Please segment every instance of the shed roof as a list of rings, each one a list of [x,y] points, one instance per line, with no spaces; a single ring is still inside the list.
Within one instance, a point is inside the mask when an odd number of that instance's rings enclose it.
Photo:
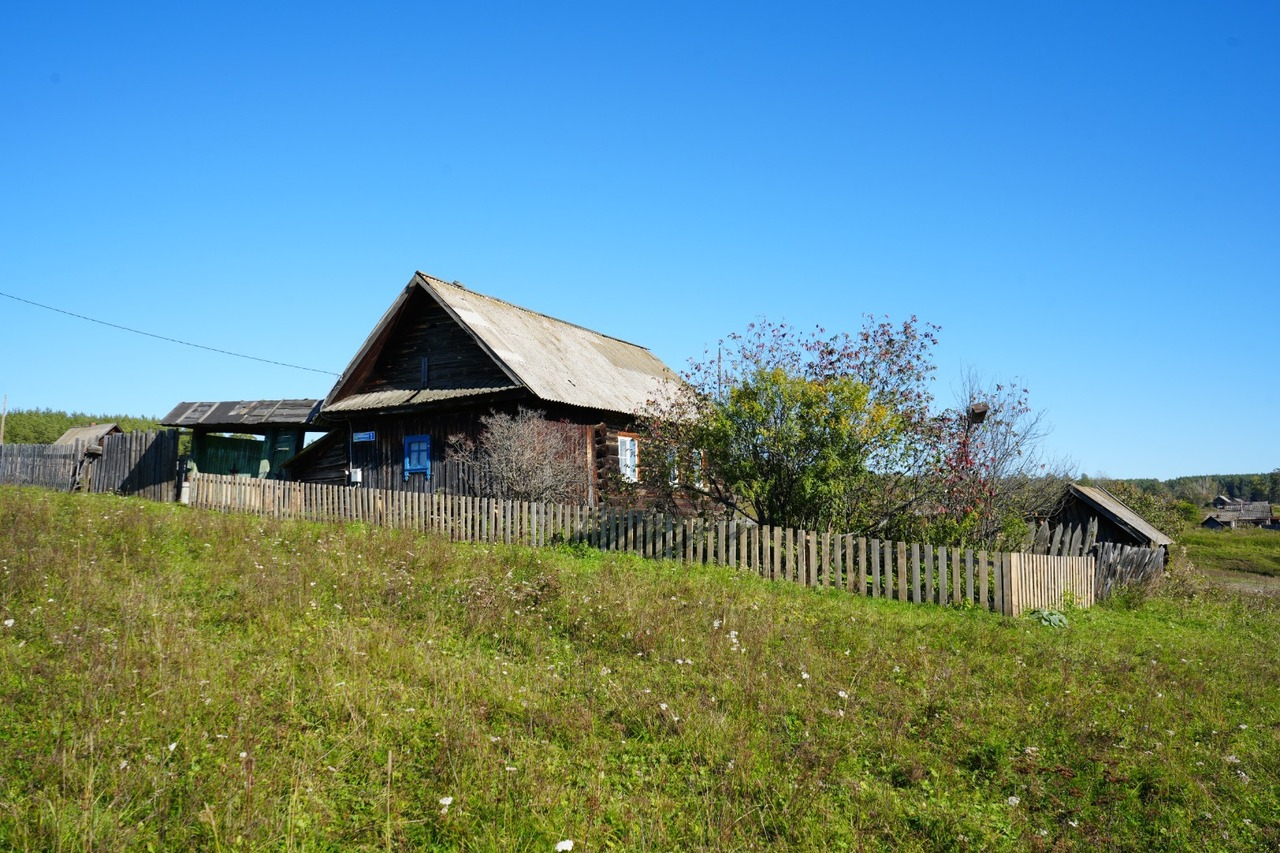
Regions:
[[[521,387],[513,384],[495,387],[448,389],[393,389],[361,393],[345,397],[325,407],[325,413],[335,413],[404,408],[461,398],[468,398],[499,394],[517,390]]]
[[[199,427],[212,430],[230,430],[249,431],[246,427],[265,427],[286,426],[303,427],[311,424],[318,413],[321,401],[313,399],[286,399],[282,400],[204,402],[184,402],[175,407],[161,422],[163,426],[178,427]]]
[[[63,435],[52,443],[56,445],[74,445],[78,440],[90,444],[98,444],[106,436],[113,433],[122,432],[121,428],[115,423],[107,423],[69,428]]]
[[[1167,546],[1172,544],[1172,540],[1149,523],[1119,499],[1103,488],[1071,484],[1068,489],[1096,510],[1106,515],[1121,526],[1129,528],[1137,537],[1147,539],[1154,546]]]
[[[471,336],[512,381],[508,389],[525,388],[540,400],[628,414],[641,411],[680,382],[676,374],[647,349],[468,289],[418,272],[378,323],[325,400],[325,413],[375,406],[370,394],[353,395],[361,366],[375,360],[387,340],[386,332],[394,325],[409,298],[418,289],[425,291]],[[391,405],[412,405],[437,399],[429,396],[396,402]],[[476,392],[488,394],[504,389],[485,388]]]

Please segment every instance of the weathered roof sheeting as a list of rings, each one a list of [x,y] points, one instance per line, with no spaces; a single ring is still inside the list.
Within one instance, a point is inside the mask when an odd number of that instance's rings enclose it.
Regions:
[[[342,399],[325,407],[325,413],[333,413],[382,410],[413,406],[462,398],[477,397],[519,390],[521,386],[509,385],[497,387],[450,389],[431,389],[407,390],[395,389],[357,394]]]
[[[542,400],[606,411],[631,414],[645,410],[650,402],[668,393],[681,382],[674,372],[645,348],[481,294],[418,272],[375,328],[325,400],[324,412],[342,411],[354,389],[346,386],[368,359],[376,359],[390,327],[396,321],[409,295],[418,287],[430,294],[514,381]],[[499,389],[486,388],[477,390],[490,394]],[[362,401],[358,407],[365,409],[370,401]],[[435,398],[423,397],[423,403]]]
[[[89,444],[99,444],[107,435],[122,432],[121,428],[116,423],[106,423],[70,428],[61,436],[52,443],[56,445],[72,445],[79,441]]]
[[[1172,540],[1149,523],[1116,497],[1102,488],[1072,484],[1068,487],[1071,492],[1100,512],[1108,516],[1116,523],[1131,530],[1137,537],[1147,539],[1153,547],[1172,545]]]
[[[266,426],[270,427],[285,426],[303,427],[312,423],[319,411],[321,401],[313,399],[287,399],[283,400],[206,402],[182,402],[161,421],[164,426],[177,427],[198,427],[211,430],[241,430],[246,427]]]

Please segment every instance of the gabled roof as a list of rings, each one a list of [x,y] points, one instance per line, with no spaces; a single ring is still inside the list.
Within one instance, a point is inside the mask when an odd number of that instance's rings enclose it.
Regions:
[[[1124,503],[1103,488],[1070,484],[1068,490],[1099,512],[1103,514],[1122,527],[1128,528],[1137,538],[1149,541],[1154,546],[1167,546],[1172,544],[1172,540],[1146,521]]]
[[[305,426],[311,424],[318,412],[321,401],[313,399],[288,399],[284,400],[205,402],[182,402],[161,421],[162,425],[173,427],[199,427],[215,431],[233,430],[246,431],[245,427]]]
[[[61,436],[52,443],[56,445],[72,445],[79,440],[91,444],[99,444],[108,434],[123,432],[116,423],[108,423],[70,428]]]
[[[672,370],[645,348],[490,297],[418,272],[383,316],[324,401],[323,413],[411,405],[470,395],[428,389],[355,393],[387,342],[389,332],[400,317],[411,295],[420,290],[428,294],[483,350],[510,380],[510,385],[475,389],[476,395],[525,389],[540,400],[633,415],[680,381]]]

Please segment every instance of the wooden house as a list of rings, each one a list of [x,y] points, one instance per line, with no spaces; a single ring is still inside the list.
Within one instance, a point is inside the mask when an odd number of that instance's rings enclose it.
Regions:
[[[1167,547],[1172,544],[1172,539],[1154,527],[1118,498],[1106,490],[1098,487],[1070,484],[1053,515],[1047,520],[1054,528],[1062,525],[1087,527],[1092,519],[1097,519],[1096,542],[1105,543],[1109,542],[1146,548]]]
[[[677,375],[647,349],[420,273],[415,275],[379,321],[321,405],[318,419],[331,430],[284,466],[291,479],[423,492],[440,490],[475,493],[477,486],[448,451],[451,442],[479,439],[482,417],[491,412],[513,414],[522,408],[542,412],[546,422],[569,434],[581,472],[580,499],[594,503],[611,482],[636,480],[643,460],[638,437],[631,429],[635,416],[679,382]]]
[[[1232,529],[1246,527],[1269,527],[1273,521],[1272,506],[1268,501],[1247,501],[1219,496],[1214,502],[1215,512],[1206,517],[1201,526],[1210,529]]]
[[[318,413],[321,401],[314,399],[286,399],[257,401],[181,402],[160,422],[165,426],[191,430],[191,448],[188,457],[188,471],[276,479],[283,478],[283,463],[295,456],[303,447],[306,430],[319,430],[311,424]]]

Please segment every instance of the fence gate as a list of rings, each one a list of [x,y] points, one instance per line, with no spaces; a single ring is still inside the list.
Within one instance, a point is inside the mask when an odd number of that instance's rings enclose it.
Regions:
[[[88,491],[96,493],[118,493],[124,495],[138,495],[155,501],[173,501],[177,499],[177,477],[178,435],[176,429],[140,431],[107,436],[104,440],[101,458],[91,464],[88,475]]]

